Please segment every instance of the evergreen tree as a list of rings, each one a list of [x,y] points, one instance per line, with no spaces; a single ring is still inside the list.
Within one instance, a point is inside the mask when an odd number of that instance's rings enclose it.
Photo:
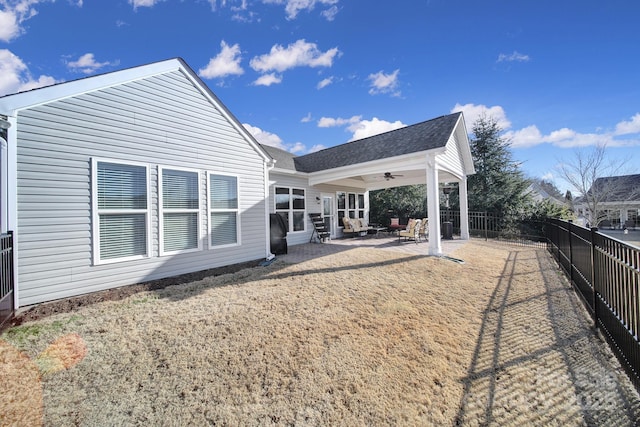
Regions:
[[[400,218],[402,223],[406,223],[407,218],[412,217],[416,218],[426,216],[426,185],[412,185],[372,191],[369,193],[370,205],[370,221],[373,223],[378,223],[386,226],[389,225],[391,216],[396,216]]]
[[[527,203],[528,197],[525,190],[528,186],[528,182],[519,168],[519,164],[512,160],[508,141],[501,137],[502,130],[494,118],[481,116],[473,125],[473,138],[469,141],[476,171],[474,175],[468,176],[468,194],[469,210],[474,211],[485,211],[495,213],[502,216],[511,216],[519,214]]]

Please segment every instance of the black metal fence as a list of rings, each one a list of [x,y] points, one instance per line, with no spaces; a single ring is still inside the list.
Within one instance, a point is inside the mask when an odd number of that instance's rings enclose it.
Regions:
[[[13,316],[14,312],[14,306],[13,302],[14,298],[13,248],[13,234],[10,232],[6,234],[0,234],[0,330],[4,327]]]
[[[536,246],[546,248],[545,222],[518,218],[509,219],[503,216],[487,212],[469,212],[469,236],[490,239],[504,240],[513,243]],[[441,210],[440,215],[441,223],[451,222],[454,234],[460,234],[460,211]]]
[[[598,232],[597,228],[587,229],[565,221],[548,219],[547,234],[550,251],[564,270],[581,297],[594,319],[595,327],[601,330],[635,385],[640,389],[640,249],[622,242]]]

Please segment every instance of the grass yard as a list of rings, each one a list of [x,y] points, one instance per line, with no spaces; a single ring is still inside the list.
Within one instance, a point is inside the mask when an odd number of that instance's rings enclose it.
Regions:
[[[112,426],[137,425],[473,425],[631,425],[640,415],[640,400],[614,358],[592,330],[583,307],[544,250],[472,241],[452,255],[466,263],[373,249],[356,248],[292,265],[279,260],[270,265],[133,295],[123,300],[101,302],[12,328],[0,336],[0,378],[5,385],[16,384],[18,388],[0,401],[0,425],[23,424],[27,417],[54,426],[89,425]]]

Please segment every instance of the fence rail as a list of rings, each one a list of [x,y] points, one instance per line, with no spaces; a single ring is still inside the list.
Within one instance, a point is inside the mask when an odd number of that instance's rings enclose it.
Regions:
[[[583,299],[588,310],[593,316],[595,327],[600,329],[636,386],[640,389],[640,249],[600,233],[594,228],[590,230],[565,221],[553,219],[548,221],[547,234],[549,249]]]
[[[13,259],[13,234],[10,232],[6,234],[0,234],[0,330],[4,327],[13,316],[14,312],[13,296],[14,288]]]
[[[504,216],[488,212],[479,212],[473,211],[468,213],[469,223],[469,234],[474,237],[503,240],[519,244],[536,246],[546,248],[547,245],[545,231],[546,224],[542,221],[521,220],[507,221]],[[460,229],[461,219],[459,211],[441,210],[440,215],[441,223],[449,222],[452,223],[453,234],[460,234]]]

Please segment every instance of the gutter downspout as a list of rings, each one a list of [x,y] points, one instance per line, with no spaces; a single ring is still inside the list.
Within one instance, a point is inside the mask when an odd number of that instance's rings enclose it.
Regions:
[[[8,225],[8,148],[8,144],[3,134],[5,130],[7,130],[11,127],[11,123],[7,121],[5,116],[0,116],[0,233],[5,233],[9,230]]]
[[[1,190],[0,202],[3,206],[0,212],[2,227],[2,232],[13,230],[13,251],[14,309],[15,311],[20,307],[19,302],[18,260],[18,247],[19,233],[17,221],[17,116],[7,116],[8,126],[6,141],[2,141],[2,170],[0,178],[2,187]]]
[[[270,171],[274,169],[276,161],[272,160],[268,162],[264,162],[264,185],[265,227],[266,246],[265,251],[267,255],[266,260],[269,261],[275,258],[275,255],[271,251],[271,246],[270,242],[271,238],[270,227],[270,214],[269,210],[270,190]]]

